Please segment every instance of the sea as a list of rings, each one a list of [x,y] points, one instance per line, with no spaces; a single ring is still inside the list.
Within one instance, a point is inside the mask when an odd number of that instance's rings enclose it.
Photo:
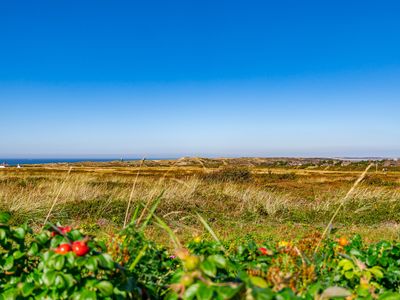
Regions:
[[[141,160],[137,158],[122,158],[124,159],[118,158],[71,158],[33,158],[29,159],[25,158],[0,158],[0,165],[4,163],[10,166],[17,166],[18,164],[21,166],[28,164],[41,164],[62,163],[66,163],[89,162],[102,162],[119,161],[123,160],[124,161]]]

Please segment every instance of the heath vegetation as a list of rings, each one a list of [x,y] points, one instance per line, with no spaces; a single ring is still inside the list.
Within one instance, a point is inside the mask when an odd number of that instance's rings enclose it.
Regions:
[[[399,299],[400,267],[399,223],[400,219],[400,174],[396,162],[340,162],[332,160],[271,160],[248,159],[228,160],[183,159],[176,161],[123,162],[89,164],[30,166],[19,168],[7,168],[0,171],[0,208],[2,212],[0,226],[1,259],[0,285],[3,299],[41,298],[110,299],[128,298],[135,299],[297,299],[327,299],[337,297],[352,299]],[[368,165],[368,172],[360,176]]]

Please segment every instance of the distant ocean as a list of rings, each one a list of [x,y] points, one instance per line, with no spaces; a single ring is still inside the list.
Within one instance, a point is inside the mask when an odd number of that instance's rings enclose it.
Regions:
[[[119,161],[122,159],[114,158],[108,158],[104,159],[98,158],[76,158],[72,159],[68,158],[46,158],[34,159],[12,158],[14,159],[8,158],[3,158],[5,159],[0,158],[0,164],[6,163],[7,164],[11,166],[30,164],[38,164],[61,163],[65,163],[88,162],[102,162]],[[134,160],[138,160],[140,159],[134,158],[135,159],[129,158],[124,159],[124,161],[128,160],[130,161]]]

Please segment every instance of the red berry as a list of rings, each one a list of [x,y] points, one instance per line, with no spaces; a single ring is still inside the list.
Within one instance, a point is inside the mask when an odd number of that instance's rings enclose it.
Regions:
[[[260,247],[258,250],[260,251],[262,255],[267,255],[271,252],[266,248],[264,247]]]
[[[62,233],[66,234],[67,233],[71,231],[73,229],[69,226],[66,226],[61,229]]]
[[[59,234],[59,232],[60,231],[63,232],[61,233],[66,233],[64,232],[65,228],[60,226],[57,226],[57,230],[58,228],[59,231],[53,231],[52,233],[51,231],[51,236],[53,237]],[[67,226],[67,227],[71,228],[68,226]]]
[[[74,241],[72,245],[72,249],[77,256],[82,256],[88,253],[90,249],[84,241]]]
[[[70,244],[64,243],[65,244],[60,244],[58,248],[55,249],[55,252],[59,254],[63,254],[62,255],[66,254],[71,251],[71,247]]]
[[[339,241],[339,245],[342,246],[347,246],[349,243],[346,237],[340,237],[338,243]]]

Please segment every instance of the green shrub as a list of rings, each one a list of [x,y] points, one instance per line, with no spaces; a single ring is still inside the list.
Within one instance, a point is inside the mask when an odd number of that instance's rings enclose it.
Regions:
[[[213,182],[247,182],[251,180],[252,179],[252,175],[251,171],[247,168],[241,167],[225,167],[225,168],[202,175],[202,179]]]
[[[350,240],[344,237],[327,239],[320,244],[321,234],[310,235],[297,242],[281,241],[276,244],[266,242],[259,244],[249,238],[234,245],[195,238],[184,247],[179,244],[166,224],[153,215],[157,202],[152,207],[148,216],[140,223],[140,218],[134,217],[129,226],[118,234],[104,241],[86,235],[80,230],[50,224],[37,234],[28,225],[8,226],[9,213],[0,213],[0,299],[195,299],[201,300],[214,299],[252,299],[256,300],[325,299],[400,299],[400,243],[383,241],[368,246],[364,245],[359,235]],[[143,230],[151,220],[169,232],[176,245],[173,256],[166,248],[146,239]]]

